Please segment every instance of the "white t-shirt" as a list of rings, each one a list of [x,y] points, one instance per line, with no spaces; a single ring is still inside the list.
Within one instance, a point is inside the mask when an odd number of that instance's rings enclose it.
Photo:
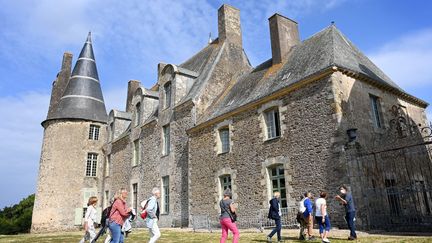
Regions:
[[[315,216],[322,217],[323,215],[321,209],[321,207],[323,204],[325,208],[326,206],[326,200],[323,198],[318,198],[315,202],[316,211]],[[328,215],[328,213],[325,214]]]
[[[88,206],[85,216],[85,220],[87,223],[89,227],[94,227],[94,223],[96,219],[96,209],[93,205],[89,205],[91,206]]]

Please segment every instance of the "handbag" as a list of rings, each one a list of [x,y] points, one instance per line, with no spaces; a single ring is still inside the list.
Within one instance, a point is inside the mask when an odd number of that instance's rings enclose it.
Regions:
[[[237,214],[232,212],[230,211],[232,210],[228,210],[223,203],[223,200],[221,200],[220,203],[220,207],[230,216],[231,220],[233,223],[237,221],[238,220],[237,218]]]

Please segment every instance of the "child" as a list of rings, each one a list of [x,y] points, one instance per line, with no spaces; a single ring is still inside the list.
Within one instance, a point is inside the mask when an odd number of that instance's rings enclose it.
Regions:
[[[87,209],[84,220],[84,226],[85,234],[83,238],[81,239],[80,243],[84,243],[86,241],[93,242],[91,241],[95,238],[96,234],[94,223],[96,219],[96,210],[95,206],[96,206],[98,200],[96,196],[93,196],[89,198],[87,206],[88,206]]]

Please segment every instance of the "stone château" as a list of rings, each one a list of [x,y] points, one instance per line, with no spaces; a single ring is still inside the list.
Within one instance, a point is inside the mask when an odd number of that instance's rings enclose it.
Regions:
[[[276,13],[269,18],[271,58],[255,67],[251,66],[242,44],[242,33],[239,9],[223,4],[218,11],[218,25],[219,37],[181,64],[159,63],[157,81],[152,88],[144,88],[138,80],[128,81],[127,103],[124,111],[112,110],[107,114],[102,93],[90,33],[72,71],[72,54],[64,53],[61,70],[53,84],[48,116],[42,123],[44,134],[32,227],[33,232],[71,230],[81,225],[88,197],[94,195],[99,197],[99,213],[117,190],[123,187],[129,190],[128,203],[136,209],[141,201],[148,198],[153,187],[161,187],[161,227],[189,227],[202,215],[216,223],[219,212],[218,203],[225,188],[232,188],[234,201],[238,202],[240,224],[262,220],[273,191],[280,191],[282,207],[293,213],[302,194],[308,190],[317,195],[320,189],[329,191],[329,209],[336,226],[343,226],[343,208],[333,199],[339,185],[346,184],[351,188],[358,208],[357,223],[362,228],[382,228],[405,225],[403,219],[415,219],[422,225],[430,228],[431,200],[431,153],[425,109],[428,104],[404,91],[375,65],[333,24],[301,41],[297,22]],[[391,222],[383,220],[397,214]]]

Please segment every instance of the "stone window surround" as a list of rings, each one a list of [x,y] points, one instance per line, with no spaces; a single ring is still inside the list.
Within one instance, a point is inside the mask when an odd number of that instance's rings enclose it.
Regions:
[[[89,135],[88,139],[91,140],[99,140],[100,131],[100,127],[99,125],[91,124],[90,123],[89,130]]]
[[[214,128],[214,136],[215,140],[214,151],[218,154],[216,155],[230,153],[232,152],[233,144],[232,138],[234,129],[232,123],[233,123],[232,120],[224,120],[224,121],[217,124]],[[222,152],[222,144],[219,131],[224,128],[228,128],[229,132],[229,151],[225,152]]]
[[[171,189],[169,184],[170,184],[171,179],[169,175],[162,175],[160,181],[160,190],[161,194],[160,201],[160,213],[163,215],[169,215],[170,204],[169,201],[168,202],[168,212],[165,212],[165,199],[164,182],[164,178],[168,178],[168,200],[170,199],[170,189]]]
[[[222,176],[229,175],[231,176],[231,184],[232,198],[235,202],[238,198],[238,194],[236,193],[237,189],[236,182],[235,184],[237,177],[237,170],[234,170],[228,167],[224,167],[216,172],[214,179],[215,186],[214,197],[215,203],[214,207],[218,214],[220,213],[220,208],[219,203],[222,198],[221,180],[220,179]]]
[[[141,160],[141,146],[140,139],[136,138],[138,139],[133,140],[132,143],[132,159],[131,163],[132,167],[138,166],[140,164]],[[136,149],[136,145],[138,146]]]
[[[171,80],[169,80],[165,82],[162,87],[163,87],[163,109],[167,109],[171,107],[173,98],[172,94],[173,88],[173,84]],[[169,96],[170,98],[168,103],[167,101],[167,87],[169,87]]]
[[[137,116],[138,114],[136,108],[139,103],[140,105],[140,114],[142,114],[142,107],[143,109],[142,102],[142,96],[140,95],[135,95],[132,99],[132,105],[133,109],[132,120],[135,127],[139,125],[142,122],[137,120]],[[142,119],[142,116],[140,116],[140,119]]]
[[[382,98],[382,95],[374,90],[370,89],[367,91],[367,95],[369,106],[369,121],[375,133],[384,133],[385,130],[387,126],[386,120],[384,116],[384,109],[385,103]],[[372,108],[371,109],[370,98],[372,96],[373,96],[377,97],[378,105],[378,111],[380,115],[381,121],[381,128],[376,127],[374,123],[374,116]]]
[[[161,157],[169,156],[171,151],[171,142],[172,141],[168,141],[169,147],[167,152],[166,150],[166,148],[165,133],[164,131],[166,126],[167,127],[169,128],[168,136],[169,140],[171,140],[171,130],[170,123],[168,123],[162,126],[161,127]]]
[[[287,205],[289,207],[295,205],[296,201],[294,197],[290,196],[293,192],[293,188],[290,184],[292,181],[292,174],[293,170],[291,167],[290,158],[283,156],[277,156],[279,157],[274,157],[266,159],[262,164],[261,174],[263,179],[262,179],[260,184],[264,187],[262,194],[265,199],[262,203],[263,208],[268,208],[268,201],[272,199],[272,188],[269,171],[271,167],[279,165],[283,165],[284,169],[285,182]]]
[[[273,100],[260,106],[260,108],[256,111],[259,115],[259,122],[261,129],[261,131],[259,135],[261,137],[264,142],[276,139],[283,137],[286,129],[286,125],[282,122],[286,119],[285,114],[287,110],[287,106],[283,106],[282,101],[283,100]],[[268,138],[267,131],[267,127],[264,113],[271,108],[278,108],[279,115],[280,135],[280,136],[272,138]]]
[[[160,95],[159,103],[159,107],[161,107],[161,110],[165,110],[170,108],[174,105],[172,103],[174,99],[175,91],[175,78],[176,74],[173,69],[173,71],[168,73],[169,72],[165,71],[159,85],[160,89],[159,95]],[[166,100],[165,93],[165,85],[167,84],[170,83],[171,89],[171,104],[168,106],[164,105],[166,104],[165,98]]]
[[[85,160],[85,171],[84,176],[87,177],[91,177],[96,178],[98,175],[98,169],[99,153],[93,152],[87,152],[86,155],[84,162]],[[96,155],[96,164],[94,174],[95,174],[93,177],[93,163],[90,164],[91,168],[90,171],[90,175],[87,175],[87,169],[89,161],[89,154]]]
[[[140,207],[139,195],[140,195],[139,191],[140,186],[139,179],[131,179],[129,183],[130,183],[129,193],[130,197],[129,195],[130,200],[129,204],[132,208],[134,198],[133,197],[133,184],[137,184],[137,209],[141,208]],[[137,211],[136,213],[138,213]]]

